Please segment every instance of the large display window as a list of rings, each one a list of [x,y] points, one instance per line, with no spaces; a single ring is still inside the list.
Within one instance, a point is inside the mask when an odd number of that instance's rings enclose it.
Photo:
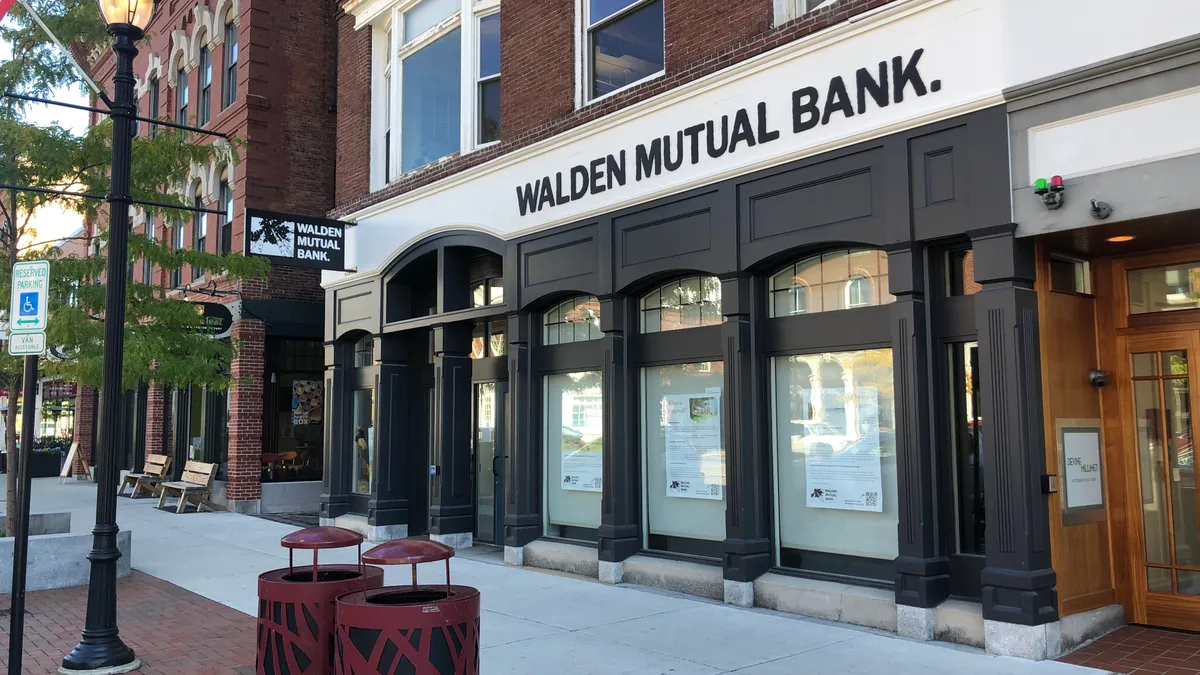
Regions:
[[[891,348],[862,351],[781,356],[772,359],[775,485],[778,559],[781,566],[856,576],[891,578],[891,562],[898,554],[897,470],[895,415]]]
[[[642,433],[644,493],[645,544],[647,548],[714,557],[720,556],[720,544],[726,537],[725,514],[725,459],[723,399],[724,363],[719,361],[700,362],[647,367],[642,370]]]
[[[584,371],[544,376],[544,439],[546,485],[545,532],[547,536],[592,541],[601,522],[601,506],[603,491],[603,380],[601,371]]]

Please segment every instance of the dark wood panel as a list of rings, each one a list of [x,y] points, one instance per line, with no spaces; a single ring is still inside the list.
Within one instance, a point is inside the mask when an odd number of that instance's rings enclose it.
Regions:
[[[541,284],[593,275],[597,272],[599,261],[599,248],[596,235],[595,225],[522,243],[520,247],[523,281],[526,288]]]
[[[789,189],[756,197],[750,200],[750,241],[757,241],[775,236],[865,217],[872,215],[872,174],[870,168],[859,168],[850,172],[796,185]]]
[[[661,219],[630,227],[622,231],[622,259],[626,266],[674,257],[689,253],[709,250],[712,245],[712,223],[710,211],[706,208],[671,214]],[[617,221],[619,228],[623,223],[623,219]]]

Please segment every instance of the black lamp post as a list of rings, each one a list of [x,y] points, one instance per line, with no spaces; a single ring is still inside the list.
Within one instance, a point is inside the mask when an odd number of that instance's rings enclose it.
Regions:
[[[103,406],[97,456],[97,501],[93,548],[87,557],[91,565],[85,626],[80,641],[73,651],[63,659],[61,672],[86,672],[123,673],[136,669],[140,664],[133,651],[120,639],[116,614],[116,589],[117,563],[121,555],[117,547],[116,502],[116,457],[123,362],[127,257],[128,251],[132,139],[137,112],[134,97],[133,61],[138,52],[134,42],[141,39],[153,13],[153,0],[98,0],[100,11],[114,40],[116,66],[111,116],[113,122],[111,188],[109,195],[109,229],[102,394]]]

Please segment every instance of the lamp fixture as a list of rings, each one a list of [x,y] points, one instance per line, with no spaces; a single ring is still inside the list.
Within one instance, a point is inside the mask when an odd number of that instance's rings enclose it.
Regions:
[[[1106,241],[1112,243],[1126,243],[1134,240],[1136,237],[1132,235],[1118,235],[1107,238]]]
[[[98,0],[99,10],[106,23],[110,26],[121,25],[127,25],[135,27],[140,31],[144,31],[151,19],[154,7],[154,0]]]
[[[1048,210],[1057,210],[1063,206],[1065,199],[1065,187],[1063,177],[1055,175],[1048,180],[1044,178],[1038,178],[1034,184],[1034,193],[1040,197]]]

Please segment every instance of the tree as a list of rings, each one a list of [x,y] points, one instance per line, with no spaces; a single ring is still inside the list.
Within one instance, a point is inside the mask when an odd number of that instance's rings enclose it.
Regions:
[[[8,298],[12,266],[20,259],[50,259],[52,272],[47,339],[59,356],[43,360],[41,373],[95,386],[101,385],[105,300],[104,257],[69,258],[37,241],[38,235],[30,225],[32,216],[49,203],[60,203],[79,212],[96,228],[98,242],[107,240],[106,205],[100,201],[17,190],[14,210],[12,195],[4,195],[0,211],[5,226],[0,231],[0,298]],[[132,282],[128,284],[123,389],[132,390],[151,373],[154,383],[170,386],[200,384],[219,389],[228,385],[228,367],[238,345],[210,338],[200,331],[201,318],[194,305],[156,286]],[[112,125],[107,120],[78,135],[57,126],[39,126],[27,120],[22,102],[7,97],[0,105],[0,183],[104,195],[108,190]],[[135,199],[185,206],[180,193],[193,164],[205,165],[220,155],[236,161],[233,143],[214,144],[186,133],[162,133],[133,139],[131,191]],[[13,59],[0,65],[0,91],[43,96],[65,86],[80,85],[75,70],[19,4],[0,27],[0,38],[13,46]],[[190,250],[175,251],[140,234],[129,235],[129,267],[146,258],[158,269],[171,270],[187,265],[204,269],[212,277],[224,276],[231,281],[266,276],[267,262],[238,255],[219,256]],[[94,0],[31,0],[47,25],[78,54],[109,44]],[[15,466],[16,393],[21,387],[22,359],[0,356],[0,382],[11,394],[5,422],[5,435],[9,456],[8,500],[12,505],[19,466]],[[185,218],[190,212],[146,206],[147,217]]]

